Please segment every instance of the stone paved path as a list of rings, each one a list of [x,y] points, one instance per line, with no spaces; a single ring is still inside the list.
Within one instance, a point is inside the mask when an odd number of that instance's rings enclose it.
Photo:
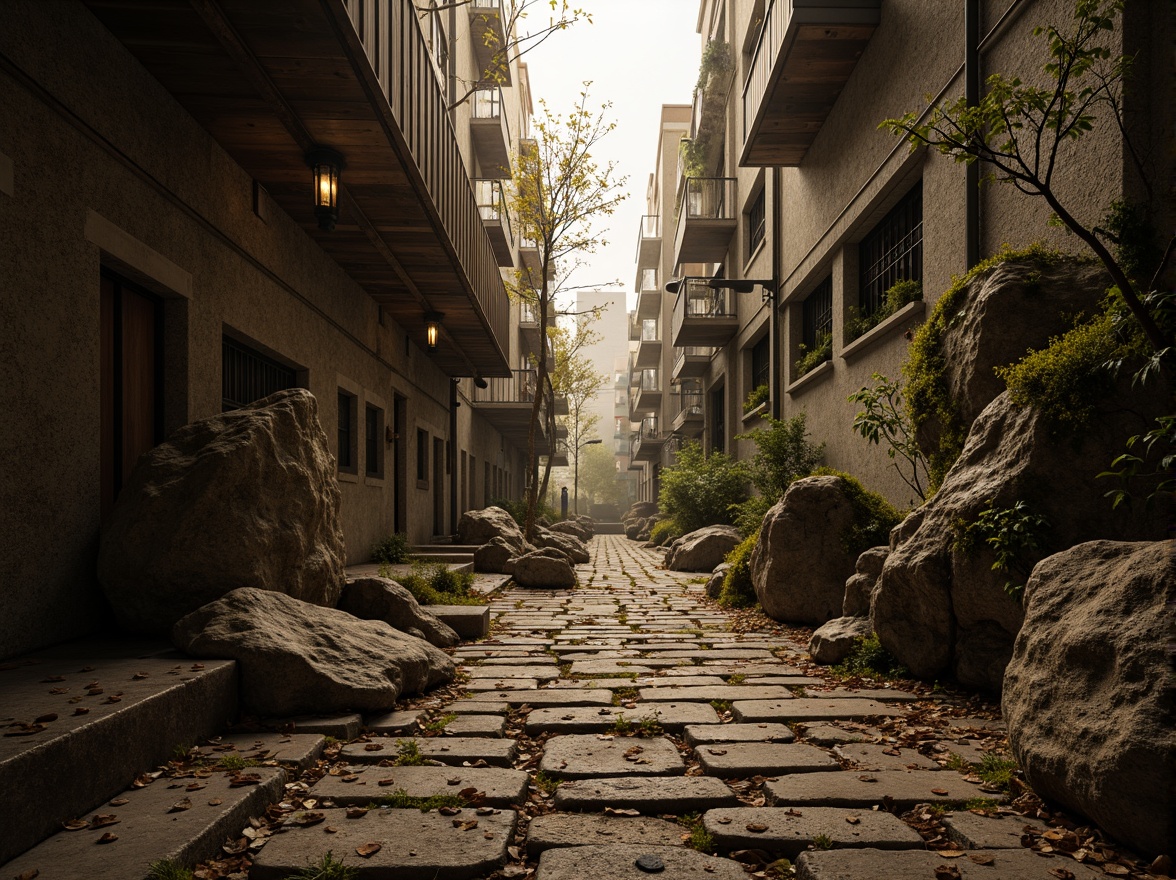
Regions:
[[[535,880],[633,878],[653,873],[678,880],[743,876],[854,880],[952,877],[1015,880],[1097,876],[1093,870],[1072,860],[1031,854],[1020,847],[1021,817],[986,818],[958,808],[972,798],[1000,799],[947,766],[954,753],[973,761],[1003,737],[996,726],[975,718],[949,724],[913,695],[879,688],[861,693],[837,691],[800,667],[805,651],[779,630],[735,634],[728,614],[704,598],[698,577],[661,570],[661,556],[616,535],[592,540],[592,562],[578,567],[580,586],[570,591],[508,589],[492,601],[495,629],[489,639],[455,649],[469,689],[457,699],[428,707],[427,721],[409,734],[368,736],[343,748],[329,774],[309,789],[326,818],[272,837],[257,857],[252,877],[280,877],[331,850],[370,878],[531,878]],[[916,804],[933,805],[914,812],[937,821],[945,809],[964,819],[949,839],[898,815]],[[922,734],[887,737],[912,712]],[[410,807],[429,798],[452,805],[427,813]],[[926,851],[931,845],[952,847],[949,855]],[[378,844],[366,858],[355,851]],[[383,803],[400,809],[361,809]]]

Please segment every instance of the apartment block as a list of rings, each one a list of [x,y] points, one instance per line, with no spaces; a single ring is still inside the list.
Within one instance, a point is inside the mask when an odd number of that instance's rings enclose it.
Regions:
[[[1036,241],[1080,253],[1082,243],[1051,222],[1048,204],[1001,183],[976,184],[980,174],[933,151],[916,150],[877,127],[882,120],[927,107],[927,99],[963,96],[970,75],[980,85],[992,73],[1040,75],[1047,44],[1032,28],[1049,23],[1069,26],[1075,7],[1067,0],[704,0],[697,7],[701,75],[690,105],[666,105],[640,234],[631,369],[633,456],[643,499],[656,499],[659,473],[683,438],[698,438],[706,448],[748,458],[755,446],[736,436],[759,425],[761,412],[784,418],[804,412],[814,441],[825,443],[827,464],[855,475],[902,507],[913,501],[882,448],[868,446],[851,428],[858,406],[846,399],[878,373],[898,379],[911,334],[956,276],[1007,243],[1020,248]],[[1114,31],[1115,50],[1135,58],[1126,105],[1132,141],[1152,173],[1152,190],[1143,186],[1113,119],[1061,149],[1053,185],[1085,222],[1095,224],[1115,198],[1147,202],[1160,230],[1173,228],[1172,159],[1163,144],[1174,123],[1170,54],[1174,16],[1161,4],[1126,4]],[[921,284],[921,296],[861,333],[896,282]]]
[[[424,14],[411,0],[222,0],[216,2],[129,4],[115,0],[4,0],[0,45],[0,194],[0,344],[5,370],[0,448],[6,463],[0,523],[6,537],[0,576],[7,612],[0,624],[0,658],[85,634],[101,625],[105,614],[94,572],[100,526],[139,455],[188,422],[245,405],[279,389],[302,386],[313,392],[336,458],[348,562],[365,562],[375,541],[397,530],[419,545],[451,533],[462,511],[522,494],[526,461],[525,416],[538,393],[526,353],[542,339],[505,292],[504,279],[525,256],[508,211],[510,157],[528,135],[531,100],[525,64],[493,68],[487,47],[507,38],[500,0],[440,5]]]

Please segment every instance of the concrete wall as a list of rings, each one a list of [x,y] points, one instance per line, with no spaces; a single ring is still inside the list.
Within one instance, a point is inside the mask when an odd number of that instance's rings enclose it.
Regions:
[[[390,425],[394,399],[406,398],[405,528],[414,543],[432,534],[433,490],[415,482],[416,429],[449,440],[448,377],[364,292],[262,193],[255,213],[253,182],[94,18],[76,3],[13,2],[6,5],[6,26],[0,30],[0,118],[21,123],[0,127],[0,349],[5,380],[0,386],[0,453],[7,464],[0,513],[6,551],[0,556],[0,582],[6,613],[0,617],[0,658],[92,631],[105,614],[93,573],[99,525],[99,271],[104,265],[124,273],[164,298],[166,430],[221,411],[221,339],[226,332],[295,364],[319,402],[320,420],[334,445],[339,387],[359,397],[360,432],[365,401],[381,406]],[[362,435],[358,476],[340,474],[343,523],[349,562],[365,561],[373,543],[394,529],[392,446],[386,446],[385,479],[364,476]],[[498,435],[463,407],[461,447],[474,450],[479,466],[502,448]]]

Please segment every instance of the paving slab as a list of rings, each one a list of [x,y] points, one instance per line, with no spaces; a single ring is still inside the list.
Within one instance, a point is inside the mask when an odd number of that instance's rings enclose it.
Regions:
[[[589,734],[556,736],[546,741],[539,769],[551,777],[563,779],[580,779],[611,776],[681,775],[685,773],[685,765],[675,745],[667,738],[605,737]]]
[[[493,700],[482,694],[452,701],[444,707],[444,713],[464,714],[505,715],[510,711],[510,707],[505,701]]]
[[[401,790],[413,797],[427,798],[437,795],[455,795],[466,789],[473,788],[485,794],[478,802],[487,806],[504,807],[525,801],[528,781],[526,772],[508,769],[420,766],[382,767],[356,765],[344,768],[344,775],[326,775],[310,789],[317,797],[341,806],[366,805]]]
[[[962,810],[945,817],[944,822],[949,839],[968,849],[1021,849],[1021,836],[1028,830],[1044,831],[1047,826],[1035,819],[1019,815],[993,817]]]
[[[463,668],[472,679],[491,679],[508,681],[514,678],[531,679],[541,682],[553,680],[560,677],[560,671],[558,666],[539,666],[533,665],[511,666],[494,665],[490,666],[472,665]]]
[[[337,860],[356,870],[362,880],[470,880],[493,872],[507,860],[507,849],[518,815],[509,809],[483,816],[468,808],[448,817],[434,811],[424,813],[416,809],[375,809],[358,818],[348,818],[344,809],[319,810],[325,817],[322,822],[308,827],[291,826],[291,830],[271,837],[263,850],[254,857],[249,880],[281,880],[317,861],[329,850]],[[378,843],[380,849],[369,857],[358,856],[356,849]]]
[[[701,765],[708,774],[724,778],[741,778],[755,775],[770,776],[838,769],[839,765],[833,757],[818,747],[806,744],[745,742],[741,743],[720,743],[697,746],[695,753]]]
[[[464,642],[480,639],[488,634],[490,626],[490,606],[464,605],[428,605],[422,607],[433,614],[453,629]]]
[[[565,689],[574,688],[597,689],[629,688],[634,686],[634,679],[630,677],[616,677],[612,678],[599,678],[563,679],[548,683],[544,689]]]
[[[961,880],[1056,880],[1057,875],[1049,873],[1060,868],[1069,871],[1076,880],[1105,880],[1106,874],[1068,858],[1044,857],[1028,850],[987,851],[980,857],[993,859],[991,865],[981,865],[971,859],[974,854],[950,860],[935,852],[907,851],[893,852],[871,849],[846,849],[804,853],[799,856],[796,864],[798,880],[930,880],[936,876],[936,868],[945,864],[958,869]]]
[[[233,756],[248,761],[266,762],[275,760],[278,764],[305,769],[315,762],[322,753],[325,743],[325,737],[319,734],[298,733],[288,734],[269,732],[246,733],[242,732],[216,738],[208,744],[200,747],[201,754],[213,760],[220,760],[227,756]]]
[[[503,737],[506,729],[506,717],[499,715],[460,714],[447,723],[442,731],[442,736],[493,737]]]
[[[72,831],[62,830],[4,865],[4,877],[34,876],[44,880],[122,880],[144,876],[148,864],[166,858],[190,865],[217,853],[225,839],[237,839],[250,817],[262,814],[268,805],[282,798],[285,771],[275,767],[248,768],[243,772],[257,778],[250,784],[233,786],[233,774],[217,772],[206,778],[159,779],[143,788],[126,791],[92,812],[75,818],[92,821],[99,815],[110,817],[112,824]],[[97,845],[106,834],[115,836],[113,841]]]
[[[410,734],[416,731],[420,722],[428,716],[424,710],[398,710],[391,712],[366,717],[364,725],[365,729],[373,733],[384,734]]]
[[[497,679],[489,678],[471,678],[463,685],[466,691],[479,694],[492,691],[506,689],[519,690],[536,689],[540,686],[537,679],[523,679],[510,677]]]
[[[374,739],[370,742],[358,742],[344,746],[341,752],[342,759],[355,764],[374,763],[396,759],[408,749],[414,748],[423,758],[438,761],[448,765],[458,765],[483,761],[492,766],[511,767],[518,748],[514,741],[501,738],[451,736],[447,737],[412,737],[401,739]]]
[[[840,756],[852,761],[865,770],[939,770],[940,766],[936,761],[921,754],[917,750],[889,744],[859,743],[838,744],[833,750]]]
[[[622,707],[579,707],[534,709],[528,716],[526,722],[526,732],[530,735],[544,732],[563,733],[583,733],[604,732],[615,726],[621,718],[634,724],[649,718],[655,719],[663,729],[672,732],[679,731],[688,724],[719,724],[718,715],[710,705],[705,703],[658,703],[641,705],[631,709]]]
[[[792,731],[783,724],[762,722],[751,724],[731,723],[723,724],[687,725],[682,732],[688,744],[696,746],[714,743],[741,743],[776,742],[785,743],[794,741],[795,737]]]
[[[533,818],[527,830],[527,853],[533,857],[548,849],[601,844],[628,844],[646,846],[681,846],[684,829],[675,822],[649,817],[623,817],[595,814],[565,813],[553,813]]]
[[[688,777],[658,777],[642,778],[624,777],[577,780],[561,783],[556,791],[554,803],[557,810],[602,812],[606,807],[632,809],[654,814],[701,812],[712,808],[737,805],[738,801],[733,791],[719,779],[706,776]]]
[[[641,687],[639,693],[641,699],[647,701],[683,701],[694,700],[708,702],[713,700],[731,702],[739,700],[786,700],[795,698],[793,694],[784,687],[735,685],[701,686],[684,686],[673,685],[665,686]]]
[[[851,743],[872,742],[882,736],[881,731],[876,728],[869,728],[865,730],[849,729],[836,726],[831,724],[816,723],[800,725],[800,735],[805,739],[824,746],[832,746],[843,743]]]
[[[764,791],[769,804],[798,807],[803,806],[867,807],[883,804],[888,796],[899,809],[908,809],[918,803],[960,803],[976,797],[999,798],[981,791],[978,785],[967,782],[958,773],[937,771],[836,771],[838,772],[800,774],[765,783]]]
[[[673,674],[669,671],[664,675],[659,675],[639,677],[634,682],[635,686],[645,688],[688,687],[722,686],[726,684],[722,677],[715,675],[697,675],[689,668],[673,670],[673,673],[684,673],[682,674]]]
[[[808,696],[818,698],[834,698],[871,699],[883,702],[913,703],[925,699],[915,694],[895,689],[884,688],[864,689],[835,688],[827,690],[808,690]]]
[[[768,660],[774,658],[770,651],[759,649],[710,649],[697,651],[685,650],[667,650],[662,652],[657,656],[668,658],[693,658],[703,661],[752,660]]]
[[[501,700],[513,708],[526,705],[536,708],[572,706],[612,706],[612,693],[609,689],[595,688],[546,688],[537,690],[503,690],[487,692],[479,695],[480,699],[496,701]]]
[[[784,723],[795,721],[826,720],[854,720],[871,717],[902,716],[903,710],[873,700],[855,699],[840,699],[794,698],[787,700],[747,700],[734,702],[732,709],[735,719],[742,722],[776,721]]]
[[[636,659],[632,663],[622,660],[618,661],[590,660],[573,662],[570,669],[570,674],[574,677],[580,675],[598,675],[607,676],[622,675],[629,673],[640,675],[648,674],[654,672],[654,666],[642,660]]]
[[[331,716],[300,717],[292,719],[270,721],[271,726],[286,728],[291,726],[294,732],[319,734],[341,740],[350,740],[359,736],[363,728],[363,717],[358,714],[342,714]]]
[[[679,847],[611,844],[550,849],[541,854],[535,880],[631,880],[653,876],[659,876],[676,880],[745,880],[746,875],[741,865],[731,860],[703,854],[690,849]],[[636,867],[637,860],[642,857],[653,860],[662,867],[653,875]]]
[[[524,666],[553,667],[558,666],[557,660],[548,653],[529,653],[524,655],[512,656],[500,656],[465,664],[465,668],[473,669],[478,668],[504,666]]]
[[[833,848],[922,849],[925,843],[916,831],[891,813],[880,811],[811,807],[800,810],[777,807],[749,808],[751,807],[711,809],[703,817],[703,826],[713,837],[721,850],[762,849],[775,853],[781,852],[791,859],[802,852],[819,836],[827,837]]]

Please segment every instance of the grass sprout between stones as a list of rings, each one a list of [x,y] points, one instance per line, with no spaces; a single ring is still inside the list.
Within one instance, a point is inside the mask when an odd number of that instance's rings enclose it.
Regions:
[[[681,836],[687,846],[702,853],[713,854],[717,851],[717,845],[712,834],[705,829],[701,815],[697,814],[687,814],[677,818],[677,823],[687,829],[687,833]]]
[[[426,760],[420,752],[417,742],[413,740],[401,740],[397,739],[397,746],[398,753],[394,761],[395,766],[421,766],[426,764]]]
[[[194,875],[191,870],[170,859],[163,859],[150,864],[146,880],[194,880]]]
[[[427,812],[444,807],[462,808],[468,805],[467,801],[459,795],[434,795],[427,797],[414,796],[410,795],[402,788],[390,794],[379,798],[372,802],[375,806],[402,809],[416,808],[423,812]]]
[[[332,851],[327,851],[317,863],[310,863],[297,874],[291,875],[290,880],[355,880],[358,876],[358,870],[334,858]]]

